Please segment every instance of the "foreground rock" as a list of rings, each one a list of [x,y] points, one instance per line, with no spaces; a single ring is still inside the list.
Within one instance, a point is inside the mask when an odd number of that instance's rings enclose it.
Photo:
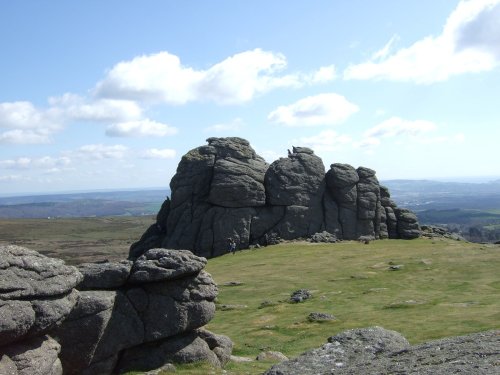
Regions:
[[[410,346],[406,339],[398,333],[378,327],[349,330],[329,338],[327,343],[320,348],[309,351],[294,359],[275,365],[264,374],[269,375],[350,374],[451,374],[457,373],[470,374],[498,374],[500,367],[500,331],[493,331],[433,341],[420,345]]]
[[[131,248],[129,258],[134,260],[149,249],[156,247],[191,250],[198,255],[209,258],[227,253],[229,239],[235,240],[238,249],[245,249],[251,246],[275,244],[283,240],[314,237],[312,241],[331,242],[338,240],[393,238],[411,239],[421,235],[417,217],[410,210],[399,209],[391,199],[388,189],[380,186],[373,170],[362,167],[356,169],[349,165],[336,163],[331,165],[326,174],[323,162],[311,149],[304,147],[293,147],[287,158],[281,158],[268,165],[262,157],[258,156],[247,141],[240,138],[208,138],[208,145],[196,148],[184,155],[171,182],[171,199],[166,200],[159,211],[156,221]]]
[[[186,363],[203,360],[221,368],[231,357],[232,343],[228,338],[202,329],[214,316],[217,288],[210,275],[204,271],[206,260],[187,251],[160,249],[151,249],[134,261],[81,264],[78,268],[65,266],[62,261],[43,256],[34,251],[15,246],[1,246],[0,251],[0,374],[33,374],[48,375],[69,374],[110,374],[122,371],[151,370],[172,362]]]
[[[78,299],[78,292],[73,288],[82,280],[82,276],[75,267],[66,266],[62,260],[45,257],[37,252],[19,246],[0,246],[0,354],[1,360],[0,373],[53,375],[62,373],[61,363],[58,357],[60,345],[47,334],[64,320],[70,314]]]

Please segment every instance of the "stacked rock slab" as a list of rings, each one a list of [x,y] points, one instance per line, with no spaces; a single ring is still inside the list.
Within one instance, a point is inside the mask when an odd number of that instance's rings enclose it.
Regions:
[[[208,146],[199,147],[189,152],[183,157],[171,182],[172,198],[164,203],[157,217],[157,222],[149,228],[139,241],[131,247],[130,258],[134,259],[149,248],[156,246],[178,249],[185,248],[205,257],[219,256],[227,251],[227,238],[236,239],[240,249],[254,244],[265,245],[277,238],[287,240],[309,237],[318,232],[325,231],[347,240],[366,238],[414,238],[419,236],[420,232],[416,216],[409,211],[398,209],[386,188],[380,186],[373,170],[362,167],[356,169],[346,164],[332,164],[326,175],[323,163],[310,148],[294,147],[288,158],[281,158],[269,165],[255,153],[247,141],[240,138],[208,138]]]
[[[0,374],[30,374],[51,375],[62,374],[63,370],[58,356],[61,349],[61,345],[48,334],[69,315],[78,299],[78,292],[73,288],[82,280],[82,276],[75,267],[66,266],[63,261],[58,259],[48,258],[34,251],[21,247],[13,245],[9,246],[0,246]]]
[[[411,239],[420,236],[420,228],[416,216],[408,210],[401,209],[391,200],[388,189],[380,185],[372,169],[361,167],[356,169],[346,164],[332,164],[326,175],[323,162],[311,149],[304,147],[293,147],[287,158],[281,158],[269,165],[253,150],[248,141],[235,137],[225,138],[208,138],[208,145],[195,148],[184,155],[171,182],[171,199],[167,199],[158,213],[156,221],[130,249],[130,259],[135,259],[149,249],[155,247],[192,250],[197,255],[209,258],[227,253],[229,238],[236,240],[239,249],[245,249],[252,245],[265,245],[276,243],[279,239],[288,240],[310,237],[316,233],[325,231],[343,240],[391,238]]]
[[[0,247],[0,374],[35,374],[46,375],[67,374],[107,374],[138,370],[151,370],[172,362],[207,361],[219,367],[229,360],[233,344],[229,338],[211,333],[201,328],[214,317],[217,288],[209,274],[204,271],[206,259],[181,250],[151,249],[134,261],[81,264],[78,268],[65,266],[61,260],[49,258],[27,249],[15,246]]]

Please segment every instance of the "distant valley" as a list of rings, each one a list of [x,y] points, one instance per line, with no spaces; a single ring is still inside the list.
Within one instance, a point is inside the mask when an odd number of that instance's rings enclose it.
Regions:
[[[475,242],[495,242],[500,240],[500,180],[484,183],[470,183],[444,182],[425,180],[388,180],[381,183],[389,188],[392,198],[401,206],[413,210],[417,215],[421,224],[429,224],[445,226],[452,231],[459,233],[469,240]]]
[[[157,190],[88,192],[22,196],[0,197],[0,218],[18,219],[23,218],[61,218],[84,217],[125,216],[139,216],[156,214],[165,199],[169,193],[168,189]]]
[[[409,208],[416,213],[421,224],[441,225],[461,234],[468,239],[475,242],[494,242],[500,240],[500,180],[484,183],[472,183],[444,182],[428,180],[385,180],[380,183],[388,187],[392,198],[399,206]],[[0,218],[10,219],[31,218],[62,218],[85,217],[129,216],[155,215],[170,191],[166,189],[88,192],[4,197],[0,197]]]

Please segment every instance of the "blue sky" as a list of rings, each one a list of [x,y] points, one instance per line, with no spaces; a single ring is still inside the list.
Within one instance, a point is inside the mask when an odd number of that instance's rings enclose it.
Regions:
[[[256,151],[270,162],[286,155],[291,145],[312,147],[327,167],[338,162],[374,168],[380,180],[400,178],[457,180],[466,177],[499,178],[500,106],[498,102],[500,83],[500,0],[336,1],[126,1],[20,1],[0,3],[0,43],[3,52],[0,61],[0,194],[167,186],[182,155],[211,137],[239,136],[248,139]]]

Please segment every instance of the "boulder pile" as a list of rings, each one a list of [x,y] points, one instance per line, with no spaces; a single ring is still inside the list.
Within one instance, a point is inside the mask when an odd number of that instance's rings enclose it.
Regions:
[[[208,144],[194,149],[184,155],[170,184],[172,198],[166,200],[159,211],[156,221],[130,249],[130,259],[135,259],[149,249],[156,247],[192,250],[195,254],[208,258],[219,256],[227,252],[229,239],[236,241],[238,249],[245,249],[252,245],[265,245],[277,243],[281,240],[290,240],[310,237],[317,233],[327,232],[334,238],[342,240],[397,238],[410,239],[420,236],[420,228],[416,217],[411,211],[399,208],[391,198],[388,189],[380,185],[373,170],[363,167],[355,168],[346,164],[332,164],[326,174],[323,162],[311,149],[304,147],[294,147],[287,157],[278,159],[270,165],[254,151],[247,140],[235,137],[225,138],[208,138]]]
[[[182,363],[204,360],[220,367],[229,360],[233,345],[229,338],[202,329],[214,317],[217,288],[210,275],[203,271],[207,260],[182,250],[151,249],[134,261],[81,264],[77,267],[66,266],[61,260],[46,257],[34,251],[16,246],[0,246],[0,374],[34,374],[47,375],[68,374],[108,374],[136,370],[152,370],[171,362]]]

